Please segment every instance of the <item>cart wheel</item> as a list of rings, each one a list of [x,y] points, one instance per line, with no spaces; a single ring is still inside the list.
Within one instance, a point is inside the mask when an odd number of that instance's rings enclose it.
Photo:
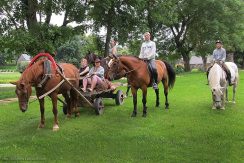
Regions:
[[[122,91],[120,90],[118,90],[116,94],[115,101],[116,105],[122,105],[124,101],[124,95]]]
[[[97,115],[101,115],[103,113],[104,107],[103,101],[102,98],[96,98],[94,101],[94,105],[95,111]]]
[[[67,104],[63,104],[63,112],[66,116],[67,114]]]

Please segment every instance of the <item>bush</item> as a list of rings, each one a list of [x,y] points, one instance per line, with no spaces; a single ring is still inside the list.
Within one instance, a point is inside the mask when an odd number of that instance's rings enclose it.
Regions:
[[[179,74],[185,72],[184,70],[184,66],[183,66],[179,64],[175,66],[175,70],[176,74]]]
[[[20,61],[22,62],[18,62],[17,65],[17,71],[21,73],[26,69],[30,62],[28,61]]]

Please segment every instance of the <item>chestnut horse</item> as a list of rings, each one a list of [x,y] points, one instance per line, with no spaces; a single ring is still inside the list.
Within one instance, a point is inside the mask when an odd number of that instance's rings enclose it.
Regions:
[[[142,104],[143,102],[143,117],[146,117],[147,112],[147,108],[146,104],[147,100],[147,87],[151,87],[151,78],[147,67],[147,63],[145,61],[133,56],[122,56],[118,57],[114,56],[114,58],[111,63],[108,72],[108,76],[112,79],[118,79],[122,77],[127,76],[129,84],[131,85],[131,88],[133,96],[133,100],[134,108],[133,112],[131,116],[134,117],[137,115],[137,93],[138,89],[141,89],[143,93]],[[175,73],[171,65],[164,61],[156,60],[156,64],[158,75],[158,79],[157,83],[162,82],[164,87],[165,103],[165,108],[167,109],[169,108],[168,97],[168,92],[169,88],[173,88],[175,81]],[[155,90],[156,96],[156,107],[160,106],[159,105],[159,90],[157,89]]]
[[[27,111],[29,98],[31,94],[31,87],[34,86],[36,91],[36,96],[38,97],[42,95],[50,90],[56,86],[62,81],[62,77],[57,73],[57,69],[52,68],[51,73],[51,77],[42,88],[37,87],[38,83],[40,83],[44,74],[44,62],[48,58],[44,58],[37,61],[27,68],[22,74],[18,81],[11,83],[16,85],[16,93],[18,97],[20,110],[23,112]],[[77,100],[78,96],[76,92],[71,88],[73,87],[65,82],[47,96],[51,97],[53,107],[52,109],[54,116],[54,122],[53,129],[54,131],[59,129],[58,123],[58,119],[57,114],[58,114],[57,105],[58,94],[62,94],[64,97],[67,104],[67,109],[68,113],[67,116],[70,117],[73,109],[75,109],[77,115],[79,115],[76,105]],[[70,80],[70,84],[71,82],[76,89],[79,85],[79,73],[77,68],[71,64],[63,63],[59,65],[63,68],[65,77]],[[39,128],[43,128],[45,124],[44,110],[44,98],[39,99],[41,118]]]

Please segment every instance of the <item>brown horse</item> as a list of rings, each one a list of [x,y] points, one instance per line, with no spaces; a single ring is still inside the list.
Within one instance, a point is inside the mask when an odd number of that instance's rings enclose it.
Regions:
[[[25,70],[18,81],[11,83],[16,85],[16,93],[18,97],[19,101],[19,106],[21,111],[23,112],[27,111],[29,98],[31,94],[31,87],[34,86],[36,90],[36,96],[38,97],[42,95],[50,90],[56,86],[62,81],[62,77],[57,73],[56,69],[52,68],[52,76],[46,83],[42,88],[37,87],[38,83],[40,83],[44,74],[44,61],[48,59],[46,58],[39,60]],[[67,116],[70,117],[73,109],[75,109],[77,117],[79,114],[76,105],[78,95],[72,88],[72,87],[64,81],[59,87],[49,94],[50,99],[51,98],[53,106],[52,110],[54,115],[54,122],[53,129],[54,131],[59,129],[58,123],[58,119],[57,114],[58,114],[57,105],[58,94],[62,94],[64,97],[67,104],[67,109],[68,113]],[[63,68],[65,77],[70,80],[74,87],[78,89],[79,83],[79,74],[78,70],[75,66],[71,64],[64,63],[59,65]],[[38,128],[43,128],[45,124],[44,109],[44,98],[40,99],[39,100],[41,116],[41,120]]]
[[[147,87],[151,87],[151,80],[149,72],[147,67],[147,63],[144,61],[136,57],[132,56],[122,56],[118,57],[114,56],[114,58],[111,64],[110,68],[108,72],[108,76],[112,79],[118,79],[122,77],[127,76],[129,84],[131,85],[131,88],[133,96],[133,100],[134,108],[133,112],[131,116],[134,117],[137,115],[137,93],[138,89],[141,89],[143,93],[142,104],[143,102],[143,117],[146,117],[147,111],[146,101],[147,93]],[[167,110],[169,106],[168,99],[168,92],[169,88],[173,88],[175,81],[175,73],[171,65],[164,61],[156,60],[156,64],[158,75],[158,84],[161,80],[162,81],[164,88],[165,102],[165,106]],[[159,105],[159,90],[157,89],[155,90],[156,96],[156,107],[160,106]]]

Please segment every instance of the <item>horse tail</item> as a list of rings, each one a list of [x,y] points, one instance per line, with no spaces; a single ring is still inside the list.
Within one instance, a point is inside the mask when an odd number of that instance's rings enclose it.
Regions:
[[[176,76],[176,74],[173,68],[170,64],[165,61],[163,61],[166,66],[168,74],[168,82],[169,88],[173,88],[175,82]]]

